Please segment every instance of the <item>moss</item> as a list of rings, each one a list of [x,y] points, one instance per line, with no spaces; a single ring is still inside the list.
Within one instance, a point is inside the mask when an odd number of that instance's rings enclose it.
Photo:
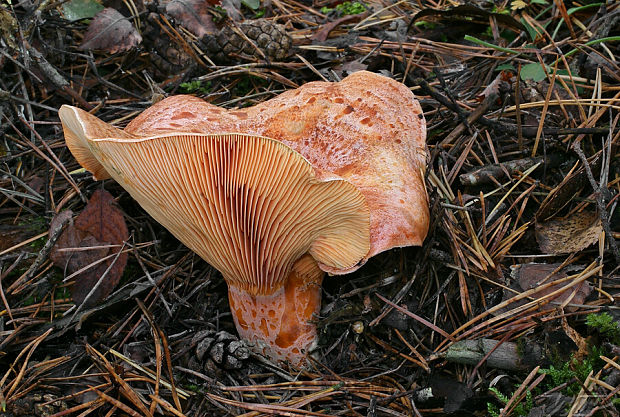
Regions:
[[[210,81],[203,82],[199,80],[193,80],[191,81],[182,83],[179,85],[181,93],[192,93],[209,94],[211,91],[211,85]]]
[[[533,397],[533,393],[528,390],[525,393],[525,398],[512,408],[510,415],[517,416],[525,416],[529,415],[530,411],[534,406]],[[502,407],[506,405],[514,393],[509,396],[504,395],[495,387],[488,388],[497,398],[502,404]],[[487,403],[487,410],[489,414],[494,417],[498,417],[501,413],[500,408],[496,405],[492,403]]]
[[[546,382],[547,388],[550,389],[562,384],[568,384],[566,389],[562,391],[571,396],[577,395],[590,372],[597,372],[602,368],[604,364],[600,357],[603,353],[602,348],[595,346],[589,346],[590,351],[587,357],[582,359],[578,359],[572,356],[570,360],[559,364],[552,365],[548,368],[542,368],[538,371],[549,376],[551,380]]]
[[[264,86],[267,84],[266,80],[256,76],[250,75],[241,78],[239,82],[236,83],[232,90],[233,96],[242,97],[246,96],[258,86]],[[251,106],[251,103],[244,103],[250,106]]]
[[[362,13],[366,11],[367,7],[362,3],[356,1],[354,2],[346,1],[335,6],[335,8],[322,7],[320,11],[324,14],[327,14],[335,10],[339,11],[342,15],[354,15]]]
[[[620,326],[608,312],[604,312],[597,314],[588,314],[586,318],[586,325],[593,330],[597,331],[602,338],[614,344],[620,344]]]

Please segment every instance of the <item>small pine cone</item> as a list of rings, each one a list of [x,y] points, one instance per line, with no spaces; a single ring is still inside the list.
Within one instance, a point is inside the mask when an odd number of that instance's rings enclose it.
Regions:
[[[0,416],[13,417],[31,417],[35,416],[39,417],[43,417],[58,413],[67,410],[68,407],[66,402],[57,400],[55,395],[51,394],[42,394],[34,393],[18,399],[13,402],[9,402],[6,406],[6,413],[0,413]]]
[[[225,331],[216,332],[209,330],[199,332],[192,338],[192,345],[196,345],[196,357],[200,363],[207,363],[211,361],[220,368],[229,370],[234,369],[240,369],[243,365],[243,361],[250,357],[250,352],[243,342],[233,335]]]
[[[205,35],[201,40],[208,54],[209,58],[216,62],[225,62],[231,60],[232,54],[243,55],[260,59],[265,59],[279,61],[285,58],[288,54],[292,44],[292,39],[286,33],[282,26],[265,19],[257,19],[245,21],[234,26],[230,25],[225,25],[218,34],[210,35]],[[245,37],[239,34],[238,31],[244,32]],[[264,54],[264,58],[257,49],[257,48]],[[248,42],[247,37],[252,43]]]
[[[195,63],[193,58],[184,50],[180,43],[172,41],[171,38],[160,29],[159,18],[156,13],[149,13],[147,16],[147,24],[145,29],[142,33],[146,44],[150,45],[149,51],[151,60],[155,67],[160,70],[163,74],[177,74],[187,70]]]

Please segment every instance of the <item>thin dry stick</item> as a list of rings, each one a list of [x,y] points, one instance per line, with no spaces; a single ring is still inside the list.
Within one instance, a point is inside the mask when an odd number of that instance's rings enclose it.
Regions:
[[[580,146],[580,141],[575,141],[572,146],[582,162],[586,171],[587,176],[595,195],[597,205],[602,226],[605,232],[605,237],[609,245],[616,262],[616,264],[620,264],[620,251],[617,245],[609,223],[609,217],[606,205],[606,196],[609,192],[606,185],[602,183],[597,184],[587,159]],[[601,168],[602,173],[605,168],[609,168],[608,163],[606,166]],[[611,149],[609,149],[607,154],[611,154]]]
[[[164,333],[161,329],[158,329],[163,346],[164,352],[165,354],[166,364],[170,379],[170,388],[176,409],[180,413],[182,413],[182,407],[180,402],[178,393],[174,381],[174,377],[171,357],[167,339]]]
[[[2,396],[8,400],[18,387],[25,374],[29,360],[32,355],[41,342],[54,330],[50,328],[45,332],[29,343],[18,355],[13,362],[13,366],[6,372],[0,381],[0,387],[6,387],[6,382],[10,374],[16,370],[18,361],[24,356],[25,356],[23,363],[16,377],[7,388],[7,391],[2,391]]]
[[[553,73],[553,77],[549,77],[550,81],[544,103],[540,118],[539,124],[536,135],[531,155],[533,157],[537,156],[536,155],[539,143],[543,130],[544,123],[545,119],[548,109],[555,82],[557,72],[558,62],[556,62]],[[542,68],[546,71],[544,63],[539,55],[539,60],[541,63]]]
[[[161,398],[151,394],[150,396],[152,400],[161,406],[169,412],[173,414],[178,417],[185,417],[185,413],[184,415],[179,409],[175,409],[169,402]]]

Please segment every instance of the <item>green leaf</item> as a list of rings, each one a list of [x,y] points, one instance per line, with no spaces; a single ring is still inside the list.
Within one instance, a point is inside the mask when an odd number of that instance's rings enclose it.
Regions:
[[[70,0],[62,5],[62,10],[64,14],[65,19],[71,21],[75,21],[83,19],[88,19],[92,18],[105,7],[98,2],[94,0]]]
[[[545,71],[539,63],[532,63],[521,66],[520,78],[523,80],[532,80],[538,82],[544,80],[546,77]]]
[[[530,0],[531,5],[532,4],[537,4],[546,5],[549,3],[545,0]]]
[[[241,0],[241,3],[252,10],[258,10],[260,6],[260,0]]]

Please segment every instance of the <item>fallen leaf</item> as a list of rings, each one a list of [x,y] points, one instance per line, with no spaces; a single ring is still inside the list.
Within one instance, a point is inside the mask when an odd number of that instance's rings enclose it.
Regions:
[[[92,49],[105,51],[109,53],[114,53],[126,51],[138,45],[143,39],[131,22],[119,12],[111,8],[105,8],[101,12],[97,13],[91,22],[80,46],[79,49],[83,50]]]
[[[121,244],[128,239],[128,233],[123,214],[116,206],[114,199],[111,194],[104,190],[97,190],[92,196],[87,205],[80,215],[75,219],[75,226],[79,229],[88,232],[101,241],[106,241],[112,244]]]
[[[200,38],[208,34],[216,33],[217,29],[209,12],[209,7],[219,4],[219,0],[172,0],[166,3],[165,8],[167,14],[192,33]]]
[[[561,316],[561,324],[564,331],[569,338],[575,343],[578,348],[577,352],[575,352],[573,357],[578,360],[582,360],[588,357],[589,350],[587,340],[577,332],[574,328],[569,325],[568,321],[565,316]]]
[[[113,197],[106,191],[98,190],[93,195],[85,208],[75,221],[64,230],[50,253],[50,259],[59,267],[63,268],[67,276],[85,269],[74,277],[74,283],[71,288],[74,301],[78,304],[84,303],[88,307],[98,304],[110,294],[121,278],[127,262],[127,253],[122,253],[116,257],[123,244],[128,238],[128,230],[122,212],[115,206]],[[56,216],[67,215],[65,211]],[[109,256],[105,261],[100,260]]]
[[[241,0],[241,3],[252,10],[257,11],[260,7],[260,0]]]
[[[520,78],[523,80],[532,80],[538,82],[544,80],[547,76],[543,67],[538,63],[529,63],[531,64],[526,64],[521,67]]]
[[[597,242],[602,231],[602,227],[600,219],[596,212],[590,212],[585,210],[574,214],[566,218],[555,219],[544,222],[536,221],[535,232],[537,241],[542,252],[549,254],[566,254],[580,251]]]
[[[245,19],[240,11],[241,7],[241,0],[221,0],[221,6],[226,12],[226,16],[232,20],[232,21],[239,22]]]
[[[454,378],[437,375],[433,375],[429,381],[432,391],[434,397],[442,397],[446,399],[442,410],[448,413],[455,413],[458,411],[464,411],[463,408],[467,401],[474,396],[474,391],[464,383],[459,381]]]
[[[349,75],[355,72],[368,69],[368,65],[362,63],[358,60],[351,60],[353,61],[348,61],[334,68],[334,72],[341,78],[344,78]]]
[[[511,267],[511,276],[514,280],[511,288],[517,292],[521,293],[567,277],[571,274],[575,274],[582,267],[572,266],[566,267],[554,273],[559,268],[561,264],[557,263],[549,264],[530,263],[516,265]],[[554,304],[546,304],[540,307],[543,310],[551,310],[556,308],[558,303],[563,303],[571,297],[570,304],[583,304],[585,300],[590,294],[592,290],[592,286],[588,281],[584,281],[572,287],[568,287],[571,283],[566,281],[554,284],[535,292],[531,295],[531,299],[541,299],[549,294],[562,288],[567,287],[565,291],[561,292],[553,297]],[[506,308],[496,313],[499,314],[527,303],[531,301],[530,299],[523,299],[509,304]],[[505,290],[504,293],[503,301],[509,300],[516,295],[513,291]],[[566,310],[572,310],[568,306]]]
[[[83,19],[92,18],[99,12],[105,8],[97,0],[71,0],[62,4],[61,8],[65,19],[71,21],[75,21]]]

